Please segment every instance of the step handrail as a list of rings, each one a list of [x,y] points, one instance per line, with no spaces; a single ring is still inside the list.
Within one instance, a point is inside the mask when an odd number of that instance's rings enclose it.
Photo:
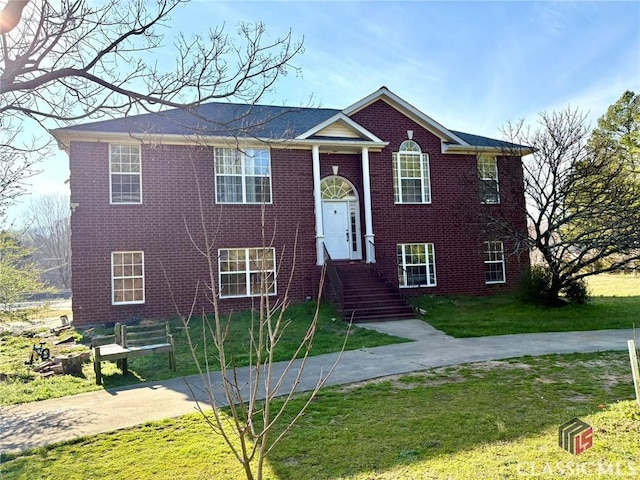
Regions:
[[[407,303],[409,303],[409,296],[395,283],[390,281],[378,265],[380,263],[388,263],[388,256],[383,253],[382,249],[376,249],[376,262],[371,264],[373,267],[375,272],[382,281],[388,286],[399,293],[404,298]],[[404,267],[401,267],[406,279],[407,271]],[[372,247],[374,246],[373,242],[369,239],[369,243]]]
[[[344,303],[344,287],[334,263],[324,243],[323,242],[324,260],[327,274],[335,303],[340,313],[343,313]]]

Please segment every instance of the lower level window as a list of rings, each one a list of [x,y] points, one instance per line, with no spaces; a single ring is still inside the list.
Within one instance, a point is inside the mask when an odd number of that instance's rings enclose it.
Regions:
[[[484,243],[485,282],[486,284],[503,283],[506,281],[503,243],[500,241],[490,241]]]
[[[232,297],[255,296],[265,293],[270,294],[276,294],[275,273],[275,250],[271,248],[246,248],[242,249],[219,249],[219,275],[220,297]]]
[[[145,302],[144,273],[144,255],[142,251],[134,251],[130,252],[112,252],[112,300],[113,304],[132,304]]]
[[[398,244],[397,249],[398,269],[399,283],[400,287],[436,286],[436,279],[435,260],[434,245],[431,243],[423,244]]]

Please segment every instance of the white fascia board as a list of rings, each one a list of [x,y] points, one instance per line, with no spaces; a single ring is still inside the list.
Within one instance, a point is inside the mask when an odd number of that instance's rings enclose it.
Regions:
[[[442,143],[442,154],[491,154],[505,156],[511,155],[524,156],[534,152],[531,148],[523,147],[519,148],[515,147],[511,148],[506,147],[504,148],[484,146],[460,145],[449,145],[443,142]]]
[[[380,89],[343,110],[342,113],[348,116],[352,115],[378,100],[382,100],[402,113],[408,116],[434,134],[444,140],[457,143],[464,146],[469,144],[454,134],[436,121],[413,106],[389,90],[385,87],[381,87]]]
[[[297,140],[302,140],[314,135],[330,125],[339,121],[342,121],[358,133],[369,140],[375,142],[382,142],[382,140],[343,113],[338,113],[296,137]]]
[[[245,148],[278,148],[311,149],[313,145],[319,145],[323,147],[342,147],[359,148],[366,147],[372,150],[381,150],[387,146],[389,142],[384,142],[378,139],[367,141],[355,140],[285,139],[221,136],[173,135],[166,135],[149,133],[143,134],[138,134],[119,132],[100,132],[80,130],[53,129],[48,131],[58,142],[58,147],[67,152],[71,141],[117,143],[134,143],[184,145],[201,145],[205,146],[234,147],[241,146]]]
[[[117,142],[128,143],[166,144],[179,145],[233,146],[238,145],[253,147],[282,143],[290,141],[289,139],[272,139],[253,137],[215,136],[142,133],[110,132],[105,132],[78,130],[53,129],[48,132],[57,139],[59,144],[68,147],[70,141],[99,142],[106,142],[113,143]]]

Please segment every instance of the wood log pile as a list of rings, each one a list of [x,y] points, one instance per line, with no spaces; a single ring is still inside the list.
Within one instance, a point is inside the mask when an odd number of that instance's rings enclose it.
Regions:
[[[40,373],[41,376],[45,378],[57,375],[69,374],[72,375],[78,375],[82,374],[82,367],[83,363],[89,361],[90,357],[90,352],[86,351],[87,352],[73,353],[57,356],[54,359],[45,361],[35,365],[32,368],[34,371]]]

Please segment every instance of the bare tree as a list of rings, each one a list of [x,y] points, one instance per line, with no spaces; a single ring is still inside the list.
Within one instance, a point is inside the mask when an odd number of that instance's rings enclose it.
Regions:
[[[166,51],[163,33],[170,25],[170,15],[189,0],[108,0],[100,3],[81,0],[7,0],[0,14],[0,130],[9,134],[0,138],[0,157],[4,174],[0,191],[0,207],[11,203],[22,191],[23,182],[36,173],[34,157],[10,155],[17,148],[15,138],[25,122],[36,122],[47,128],[79,119],[126,115],[143,111],[157,111],[164,107],[177,107],[197,115],[191,108],[205,101],[229,98],[252,104],[259,100],[273,85],[280,76],[295,68],[290,62],[302,49],[302,44],[292,40],[291,32],[282,37],[270,39],[263,23],[239,24],[235,35],[230,35],[221,27],[189,37],[180,34],[173,40],[174,52],[163,56],[174,61],[156,61],[150,55]],[[47,143],[40,141],[39,148]]]
[[[211,29],[206,36],[196,35],[190,38],[180,35],[175,41],[176,56],[173,62],[146,62],[149,52],[161,50],[164,37],[159,31],[169,24],[171,12],[188,0],[111,0],[104,2],[35,0],[26,7],[22,20],[13,31],[0,36],[0,99],[0,115],[27,115],[38,120],[49,119],[65,121],[109,114],[124,115],[135,109],[157,111],[159,106],[185,108],[207,101],[231,97],[250,103],[255,102],[272,86],[278,77],[289,70],[292,57],[301,51],[301,44],[292,42],[291,34],[269,41],[263,24],[239,24],[236,38],[227,35],[222,28]]]
[[[0,226],[3,226],[6,210],[15,203],[16,199],[23,195],[27,192],[28,180],[39,173],[38,163],[50,153],[47,142],[43,144],[40,138],[24,134],[22,125],[14,125],[11,121],[3,122],[3,115],[0,113]]]
[[[25,234],[29,244],[33,251],[32,258],[42,272],[41,279],[47,284],[62,289],[68,290],[71,286],[71,235],[69,199],[61,194],[49,194],[35,197],[31,200],[26,217],[27,226]]]
[[[226,319],[221,315],[218,302],[219,288],[217,277],[216,231],[211,232],[207,220],[208,216],[195,169],[195,180],[200,216],[196,231],[185,222],[185,228],[193,245],[206,263],[208,271],[207,284],[197,286],[194,293],[194,306],[203,289],[213,312],[211,316],[201,311],[205,338],[191,338],[189,325],[198,319],[193,307],[186,316],[179,308],[174,298],[173,302],[183,322],[193,359],[198,368],[210,411],[199,404],[197,408],[212,431],[222,437],[236,459],[241,464],[247,480],[262,480],[266,459],[299,418],[303,415],[335,369],[345,348],[350,329],[346,333],[341,350],[333,364],[320,374],[308,396],[286,427],[276,426],[284,413],[292,407],[292,400],[303,377],[318,324],[319,310],[325,271],[322,270],[315,311],[305,334],[289,360],[277,364],[275,358],[278,345],[285,336],[290,322],[287,315],[297,255],[297,233],[292,252],[283,251],[277,263],[273,246],[275,233],[268,234],[263,203],[261,219],[262,245],[251,259],[252,282],[251,291],[255,300],[249,332],[249,364],[244,375],[236,364],[233,352],[227,351],[230,316]],[[214,351],[220,365],[220,382],[213,382],[208,360],[210,348]],[[285,254],[291,257],[292,265],[289,272],[276,270],[276,264],[282,265]],[[285,284],[284,293],[272,298],[276,280]]]
[[[584,115],[574,109],[568,108],[562,111],[540,114],[538,128],[532,129],[520,122],[507,124],[504,131],[509,142],[532,147],[535,152],[523,158],[524,190],[529,231],[514,227],[498,209],[485,208],[481,213],[481,219],[488,229],[501,232],[514,239],[515,243],[537,251],[548,269],[548,283],[545,301],[550,304],[562,304],[561,293],[570,293],[585,277],[622,268],[629,262],[639,259],[638,248],[640,221],[640,209],[636,208],[639,193],[637,183],[630,181],[624,163],[612,161],[609,156],[589,146],[590,132]]]

